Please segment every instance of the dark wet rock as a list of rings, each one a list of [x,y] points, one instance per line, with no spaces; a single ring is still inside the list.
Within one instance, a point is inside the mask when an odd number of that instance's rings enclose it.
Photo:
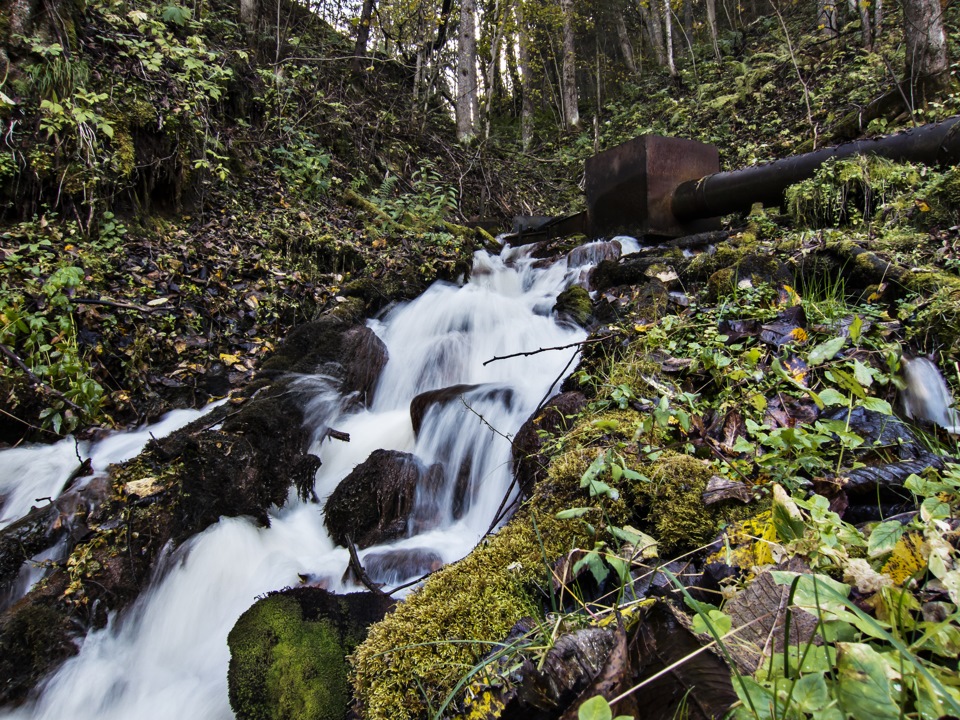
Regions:
[[[397,583],[412,578],[417,578],[441,568],[444,564],[441,556],[434,550],[427,548],[398,548],[368,553],[362,557],[361,562],[368,576],[373,582],[383,584]],[[344,574],[343,581],[360,582],[351,565]]]
[[[587,290],[579,286],[573,286],[559,294],[553,309],[560,321],[569,323],[586,328],[592,315],[592,300]]]
[[[327,500],[324,510],[325,524],[335,542],[345,546],[350,538],[359,549],[407,537],[408,521],[412,512],[418,485],[431,482],[431,476],[437,472],[437,466],[429,468],[412,454],[391,450],[377,450],[343,479]]]
[[[534,487],[545,474],[549,459],[540,452],[543,446],[549,439],[565,432],[573,422],[567,417],[577,414],[586,404],[586,397],[580,391],[568,391],[553,397],[536,413],[526,421],[515,436],[513,446],[513,456],[516,475],[521,492],[525,495],[530,495]]]
[[[433,406],[445,404],[455,401],[459,402],[460,397],[467,393],[482,386],[472,384],[459,384],[440,389],[427,391],[414,397],[410,405],[410,414],[415,436],[419,434],[424,418],[428,410]]]
[[[170,543],[177,545],[225,516],[249,515],[267,523],[267,508],[285,503],[290,486],[317,462],[304,453],[310,435],[302,426],[303,415],[299,398],[280,382],[237,409],[227,404],[164,439],[152,441],[138,457],[111,469],[110,475],[100,479],[102,498],[95,509],[83,508],[84,491],[92,492],[98,480],[78,490],[74,509],[55,504],[56,512],[43,514],[50,530],[66,522],[69,544],[66,551],[83,560],[70,575],[58,569],[0,617],[0,646],[21,642],[16,618],[28,608],[42,607],[50,618],[46,625],[57,632],[57,640],[46,644],[55,649],[34,655],[29,676],[11,664],[0,664],[0,702],[15,701],[30,689],[23,683],[52,671],[68,654],[61,650],[87,629],[104,625],[110,612],[121,610],[136,598],[154,573],[156,562]]]
[[[255,720],[310,717],[319,720],[344,720],[351,700],[347,657],[366,636],[368,626],[381,619],[394,603],[391,599],[371,593],[336,595],[320,588],[301,587],[270,594],[259,600],[240,617],[228,636],[231,658],[228,673],[229,699],[238,720]]]
[[[670,301],[670,292],[663,282],[656,278],[650,279],[645,278],[646,281],[637,289],[630,287],[609,289],[599,294],[594,309],[594,315],[597,321],[611,323],[629,317],[632,321],[640,323],[655,323],[664,315]]]
[[[361,323],[360,307],[355,303],[343,303],[338,311],[297,327],[288,336],[275,354],[262,363],[262,372],[268,376],[286,373],[320,373],[340,379],[339,390],[344,394],[356,392],[368,402],[372,399],[373,390],[388,357],[386,347],[373,331]]]
[[[213,363],[204,374],[199,384],[202,390],[212,397],[222,397],[230,393],[231,384],[227,367],[222,363]]]
[[[45,604],[25,604],[21,603],[0,618],[0,704],[16,703],[24,700],[31,689],[46,675],[50,668],[55,667],[77,653],[77,648],[71,640],[70,620],[61,612]]]
[[[613,260],[605,260],[598,265],[591,275],[590,282],[591,289],[601,290],[627,285],[632,286],[641,285],[659,273],[670,270],[680,275],[689,263],[689,259],[684,256],[682,250],[674,248],[666,250],[645,251],[622,259],[618,262]]]

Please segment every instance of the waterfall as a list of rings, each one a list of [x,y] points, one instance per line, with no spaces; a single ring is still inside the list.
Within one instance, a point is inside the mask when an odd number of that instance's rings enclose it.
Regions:
[[[906,388],[900,393],[905,415],[909,418],[924,421],[938,425],[953,434],[960,434],[960,417],[954,407],[954,399],[942,375],[936,365],[928,359],[923,357],[910,358],[904,357],[902,364]]]
[[[362,408],[337,396],[332,382],[322,376],[302,377],[296,387],[308,396],[306,414],[314,436],[312,451],[323,459],[315,482],[320,504],[295,501],[271,512],[271,527],[262,529],[246,518],[224,519],[191,539],[158,563],[152,583],[130,609],[110,619],[107,628],[87,634],[79,653],[43,684],[39,699],[2,717],[21,719],[44,718],[226,720],[233,717],[227,698],[226,675],[229,653],[225,638],[236,620],[262,593],[298,584],[304,576],[336,592],[361,590],[345,574],[349,559],[346,549],[334,546],[323,525],[322,504],[343,478],[376,449],[409,451],[427,466],[442,465],[444,481],[417,496],[410,536],[386,546],[370,547],[360,554],[378,563],[386,550],[411,550],[449,564],[467,554],[486,532],[505,496],[512,492],[510,437],[573,367],[577,347],[522,356],[526,351],[572,345],[586,338],[582,329],[557,324],[550,313],[558,293],[581,276],[585,268],[566,261],[536,261],[528,248],[506,249],[498,256],[477,252],[471,280],[465,284],[436,283],[416,300],[395,307],[369,325],[386,344],[390,356],[370,407]],[[62,476],[78,464],[73,442],[50,447],[0,453],[0,467],[12,469],[14,463],[48,464]],[[411,425],[410,402],[418,394],[460,384],[471,386],[451,400],[427,407],[418,435]],[[56,481],[41,486],[14,490],[7,497],[11,517],[22,510],[27,497],[57,493]],[[350,443],[324,439],[326,425],[350,434]],[[136,453],[132,436],[127,451]],[[391,566],[395,580],[405,579]]]

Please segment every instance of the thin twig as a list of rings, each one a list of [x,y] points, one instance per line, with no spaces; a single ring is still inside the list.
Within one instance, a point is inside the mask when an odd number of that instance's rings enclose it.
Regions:
[[[75,304],[97,305],[122,309],[134,310],[143,313],[152,313],[165,308],[150,308],[132,304],[100,299],[86,298],[71,298],[69,301]]]
[[[546,348],[542,348],[532,351],[521,352],[507,355],[494,357],[484,362],[483,367],[495,361],[519,357],[529,356],[545,352],[568,349],[572,347],[580,347],[584,345],[604,341],[614,336],[608,335],[602,337],[589,339],[561,346]]]
[[[83,409],[75,403],[70,400],[61,393],[42,380],[9,348],[0,342],[0,354],[6,357],[24,373],[32,385],[41,387],[63,401],[67,405],[78,412],[83,413]]]
[[[353,543],[352,538],[348,535],[345,539],[347,548],[350,555],[350,565],[354,570],[362,584],[366,586],[371,592],[383,596],[388,596],[383,590],[381,585],[373,582],[364,569],[360,561],[355,544]]]

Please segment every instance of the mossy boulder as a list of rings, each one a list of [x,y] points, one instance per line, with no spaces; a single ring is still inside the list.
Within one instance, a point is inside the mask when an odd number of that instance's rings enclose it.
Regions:
[[[270,594],[257,602],[240,617],[227,638],[231,653],[228,677],[230,703],[238,720],[340,720],[346,717],[351,697],[346,656],[362,641],[370,624],[382,618],[392,604],[391,599],[369,593],[360,593],[338,596],[318,588],[297,588]]]
[[[76,653],[77,649],[71,640],[70,623],[61,613],[51,607],[39,603],[21,605],[5,615],[0,623],[0,703],[4,704],[21,701],[50,668],[59,664]]]
[[[527,496],[531,495],[537,482],[545,476],[550,459],[542,452],[544,444],[551,438],[563,434],[572,426],[573,421],[570,417],[581,411],[586,404],[586,398],[580,391],[570,391],[554,396],[540,410],[525,421],[515,437],[512,450],[516,477],[522,493]]]
[[[767,284],[774,285],[792,282],[792,275],[787,267],[772,255],[755,253],[750,253],[744,255],[735,265],[723,266],[711,275],[708,281],[707,292],[708,302],[719,302],[745,288]]]
[[[558,295],[553,311],[561,322],[566,322],[583,327],[587,326],[592,314],[592,301],[588,292],[583,287],[574,286],[565,290]]]
[[[641,469],[648,481],[635,482],[624,488],[624,500],[631,505],[638,520],[657,541],[660,557],[672,557],[705,545],[715,537],[719,526],[729,515],[744,512],[730,504],[706,506],[703,501],[703,494],[713,470],[708,463],[687,455],[665,453],[661,458]]]
[[[579,486],[580,477],[596,454],[587,448],[575,448],[555,458],[533,497],[502,530],[486,539],[464,559],[437,572],[381,622],[373,626],[366,641],[354,652],[352,679],[360,717],[406,720],[428,716],[428,708],[442,703],[470,667],[481,661],[495,643],[500,643],[521,618],[541,615],[540,603],[549,602],[551,577],[548,564],[575,546],[588,542],[581,520],[557,520],[557,511],[584,503],[585,492]],[[598,510],[586,518],[593,522],[622,522],[628,513],[623,503],[616,503],[602,516]]]

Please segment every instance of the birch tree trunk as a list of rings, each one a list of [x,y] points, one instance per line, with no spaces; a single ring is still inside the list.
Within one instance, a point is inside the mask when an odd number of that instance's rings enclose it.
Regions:
[[[922,87],[929,78],[943,75],[949,67],[948,52],[943,22],[943,13],[939,0],[904,0],[903,6],[904,20],[904,33],[906,53],[906,75],[914,91],[920,90],[922,95]]]
[[[817,5],[817,20],[818,32],[822,37],[836,39],[839,35],[838,15],[835,0],[818,0]]]
[[[561,10],[563,18],[563,52],[561,94],[563,108],[564,124],[567,129],[574,129],[580,127],[579,108],[579,99],[576,80],[576,62],[575,39],[573,27],[573,0],[561,0]]]
[[[671,77],[675,77],[678,75],[674,61],[671,11],[670,0],[663,0],[663,6],[665,29],[665,54],[668,69]]]
[[[521,143],[524,151],[528,151],[532,145],[534,138],[534,115],[535,111],[534,94],[534,84],[529,51],[531,41],[529,29],[526,18],[526,12],[522,7],[519,11],[519,29],[518,48],[520,70],[522,82],[521,91]]]
[[[847,0],[851,13],[859,17],[861,22],[862,46],[869,51],[872,47],[872,31],[869,10],[865,0]]]
[[[718,61],[722,60],[718,43],[718,33],[716,11],[716,0],[705,0],[708,26],[715,55]]]
[[[651,43],[654,49],[658,64],[663,67],[666,63],[663,36],[658,0],[650,0],[649,10],[641,5],[640,8],[641,15],[647,28]]]
[[[476,121],[479,114],[479,104],[477,80],[476,1],[474,0],[462,0],[461,5],[458,54],[457,91],[455,109],[458,140],[462,143],[469,142],[475,135]]]
[[[632,75],[637,75],[638,71],[628,33],[622,14],[616,12],[616,22],[619,42],[625,65]]]

